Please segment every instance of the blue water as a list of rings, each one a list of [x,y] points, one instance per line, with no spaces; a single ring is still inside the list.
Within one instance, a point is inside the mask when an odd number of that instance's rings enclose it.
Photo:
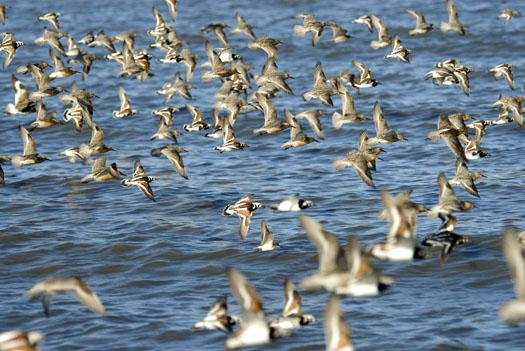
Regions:
[[[247,241],[239,240],[237,218],[221,216],[223,207],[250,192],[256,200],[268,205],[296,192],[316,203],[304,213],[320,221],[344,243],[353,234],[364,244],[383,240],[389,226],[376,217],[381,208],[379,189],[398,191],[412,187],[414,200],[430,206],[438,202],[436,178],[440,170],[453,177],[455,159],[443,142],[427,143],[424,136],[435,127],[439,113],[460,111],[480,118],[495,118],[498,112],[490,108],[499,95],[522,94],[525,80],[524,21],[522,16],[505,25],[495,17],[501,8],[512,7],[525,14],[524,4],[519,1],[456,1],[461,21],[466,24],[467,35],[443,34],[438,30],[425,37],[407,37],[414,20],[403,12],[406,7],[422,12],[436,27],[447,18],[445,1],[407,1],[209,1],[180,1],[176,28],[180,37],[205,61],[200,27],[212,22],[225,22],[233,26],[236,10],[257,27],[256,36],[268,35],[282,41],[278,66],[295,78],[288,81],[296,95],[281,95],[273,101],[280,114],[285,107],[295,113],[310,108],[323,108],[328,114],[322,119],[326,140],[299,149],[281,150],[280,145],[288,139],[288,133],[256,138],[251,131],[264,123],[260,112],[243,112],[235,125],[237,138],[250,144],[244,151],[219,154],[212,149],[221,142],[198,133],[183,133],[178,142],[189,151],[183,155],[190,180],[180,178],[166,159],[151,158],[150,149],[164,144],[148,140],[158,127],[150,111],[170,105],[181,106],[186,102],[178,95],[168,105],[155,92],[183,66],[161,65],[156,62],[164,53],[151,50],[153,78],[143,82],[118,77],[120,66],[103,60],[104,48],[89,49],[98,56],[88,80],[72,77],[54,82],[67,88],[75,78],[80,86],[96,93],[94,121],[106,131],[106,143],[116,150],[105,155],[110,163],[116,161],[124,173],[131,174],[134,160],[140,159],[148,174],[157,177],[152,186],[158,202],[148,201],[138,189],[121,187],[118,182],[80,184],[79,180],[90,171],[90,165],[71,164],[57,156],[58,152],[90,141],[87,128],[79,136],[70,125],[33,132],[39,151],[53,161],[18,169],[3,164],[7,182],[0,189],[0,331],[17,329],[42,331],[46,335],[42,350],[221,350],[226,336],[218,332],[191,332],[192,324],[204,316],[216,297],[228,294],[232,314],[241,313],[229,289],[225,268],[231,265],[244,273],[261,295],[267,316],[278,316],[282,308],[282,283],[286,277],[297,283],[317,269],[316,249],[306,238],[293,213],[278,213],[266,208],[256,211]],[[521,350],[525,341],[524,327],[510,327],[497,319],[497,307],[515,295],[500,248],[500,235],[507,224],[524,230],[525,165],[522,150],[523,130],[514,124],[489,128],[482,144],[492,156],[469,163],[471,171],[483,171],[487,177],[478,181],[479,200],[457,187],[458,198],[475,202],[476,209],[458,216],[457,232],[468,235],[471,242],[455,251],[444,266],[435,259],[409,263],[377,263],[397,284],[382,297],[366,299],[343,298],[342,307],[357,349],[424,350]],[[61,27],[78,40],[88,32],[103,29],[111,35],[124,31],[137,31],[137,48],[148,46],[152,39],[144,33],[154,25],[150,7],[155,6],[169,19],[164,1],[58,1],[11,1],[6,23],[0,30],[14,32],[17,40],[25,41],[11,65],[0,73],[2,88],[0,107],[14,100],[9,78],[17,66],[49,59],[46,48],[32,44],[44,25],[35,18],[49,11],[61,11]],[[363,128],[373,133],[372,120],[334,130],[329,118],[341,101],[334,97],[335,109],[323,107],[316,99],[305,103],[300,95],[311,88],[314,63],[320,60],[328,77],[350,66],[353,59],[367,64],[382,84],[355,97],[357,111],[370,116],[374,101],[379,100],[389,125],[403,133],[409,140],[387,146],[374,174],[377,189],[368,188],[350,168],[336,173],[331,164],[357,143],[357,136]],[[45,318],[38,303],[29,303],[23,293],[38,281],[54,275],[83,276],[104,303],[108,314],[101,319],[80,305],[70,296],[57,296],[51,306],[52,318]],[[315,314],[318,322],[266,347],[277,350],[324,350],[323,314],[328,293],[303,293],[303,312]],[[365,14],[376,14],[412,49],[411,64],[383,60],[386,50],[372,51],[368,43],[377,36],[351,20]],[[328,28],[318,46],[312,49],[309,39],[293,35],[294,15],[313,11],[319,19],[337,21],[354,37],[344,44],[330,44]],[[459,88],[437,87],[422,77],[437,62],[452,57],[473,68],[470,97],[463,94]],[[33,116],[3,116],[0,122],[0,154],[21,154],[22,148],[17,126],[31,123]],[[218,82],[202,82],[199,67],[191,80],[193,104],[204,112],[208,123]],[[230,35],[230,43],[258,75],[266,58],[263,52],[247,50],[248,39],[240,35]],[[265,219],[283,248],[267,253],[255,252],[261,219]],[[485,71],[500,63],[512,63],[518,89],[513,93],[504,81],[496,81]],[[117,86],[124,86],[138,115],[128,119],[114,120],[110,113],[119,107]],[[440,222],[421,216],[417,225],[420,239],[437,228]],[[190,122],[189,114],[184,110],[175,115],[175,128],[182,132],[182,124]],[[56,97],[45,100],[47,107],[61,115],[63,107]],[[19,77],[32,90],[29,77]],[[219,46],[214,35],[208,35],[214,46]]]

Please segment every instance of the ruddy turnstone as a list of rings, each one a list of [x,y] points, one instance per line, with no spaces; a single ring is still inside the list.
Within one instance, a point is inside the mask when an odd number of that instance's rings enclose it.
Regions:
[[[0,34],[4,38],[0,46],[0,52],[4,51],[7,55],[4,60],[3,67],[5,70],[9,65],[13,59],[17,49],[23,45],[23,41],[14,41],[14,34],[9,32],[4,32]]]
[[[503,76],[505,79],[510,88],[513,90],[515,89],[515,82],[513,76],[512,69],[512,65],[510,64],[501,64],[491,68],[488,72],[497,80]]]
[[[292,281],[286,278],[283,285],[284,295],[284,307],[280,318],[269,322],[270,327],[285,329],[295,329],[309,324],[315,322],[315,317],[310,314],[303,314],[301,310],[301,298]]]
[[[121,181],[122,185],[127,187],[133,185],[137,186],[144,194],[148,198],[153,201],[155,201],[153,192],[149,183],[150,183],[155,179],[150,176],[146,176],[144,169],[141,164],[140,160],[135,160],[134,166],[133,175],[131,179],[125,179]]]
[[[45,315],[49,318],[49,307],[52,296],[58,293],[73,293],[78,300],[92,311],[101,315],[102,317],[105,313],[105,310],[97,295],[81,278],[77,277],[66,278],[64,277],[50,277],[36,284],[25,293],[32,300],[41,298]]]
[[[335,43],[341,43],[345,42],[351,38],[351,36],[346,32],[348,31],[338,24],[338,23],[331,21],[332,22],[327,22],[327,25],[331,28],[332,32],[332,36],[331,41]]]
[[[121,118],[128,117],[134,115],[137,111],[131,108],[130,103],[130,101],[123,87],[119,85],[119,96],[121,104],[120,109],[117,111],[113,111],[113,114],[112,114],[114,118]]]
[[[397,35],[392,38],[392,51],[384,56],[385,59],[393,58],[405,63],[410,63],[409,58],[408,58],[411,52],[411,50],[407,49],[403,46],[401,41],[399,35]]]
[[[506,24],[511,21],[513,17],[515,17],[519,15],[519,12],[513,9],[507,8],[501,10],[498,16],[499,19],[503,20]]]
[[[210,125],[204,122],[204,114],[197,108],[192,105],[188,104],[185,105],[187,111],[192,115],[193,119],[192,123],[183,125],[183,129],[188,132],[196,131],[205,130],[210,128]]]
[[[31,113],[36,111],[36,107],[35,102],[29,99],[29,92],[27,88],[17,79],[15,75],[11,75],[11,80],[13,89],[15,92],[15,104],[10,103],[6,105],[5,112],[8,114],[26,114]]]
[[[224,118],[222,123],[223,127],[223,144],[214,148],[214,150],[219,151],[220,153],[233,151],[238,150],[242,150],[248,145],[243,142],[239,142],[235,137],[233,128],[228,118]]]
[[[262,219],[261,224],[261,228],[260,245],[255,248],[256,251],[270,251],[281,246],[280,245],[277,241],[274,240],[274,235],[269,229],[266,221]]]
[[[260,298],[256,291],[242,274],[233,268],[229,268],[227,272],[231,288],[242,310],[241,325],[240,329],[227,339],[225,343],[226,350],[237,349],[244,346],[250,346],[266,344],[270,341],[271,330],[265,319],[263,308]]]
[[[17,330],[11,331],[0,333],[0,350],[5,351],[39,351],[37,344],[43,340],[44,336],[41,332],[35,331],[26,332]]]
[[[252,201],[253,194],[248,194],[239,199],[236,203],[232,204],[228,204],[223,211],[223,215],[228,216],[233,215],[237,215],[240,219],[240,235],[241,239],[245,239],[248,233],[249,228],[251,221],[253,211],[257,210],[257,209],[262,207],[261,203]]]
[[[310,207],[314,205],[313,201],[309,200],[301,199],[298,194],[294,194],[283,200],[281,202],[270,205],[270,208],[280,211],[294,211],[292,212],[300,211]]]
[[[228,315],[227,308],[227,297],[225,296],[223,297],[219,297],[209,310],[206,316],[200,321],[196,322],[193,326],[193,330],[219,330],[227,333],[232,331],[233,326],[239,322],[239,320],[236,316],[232,316]]]

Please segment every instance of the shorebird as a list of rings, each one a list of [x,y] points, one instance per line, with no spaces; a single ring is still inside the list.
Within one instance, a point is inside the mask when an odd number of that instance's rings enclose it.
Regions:
[[[51,13],[46,13],[45,15],[38,17],[39,21],[45,21],[49,22],[57,33],[61,33],[60,23],[59,23],[58,19],[61,15],[61,13],[57,12],[49,12]]]
[[[185,80],[187,83],[191,78],[197,64],[196,60],[200,57],[196,55],[192,55],[191,51],[189,48],[185,48],[181,50],[180,54],[176,55],[174,59],[178,62],[182,62],[186,67]]]
[[[224,209],[222,214],[226,216],[237,215],[240,219],[240,235],[241,239],[245,239],[248,233],[249,228],[253,211],[257,210],[257,209],[262,207],[261,203],[252,201],[253,194],[248,194],[239,199],[236,203],[230,205],[229,203]]]
[[[183,129],[188,132],[196,131],[205,130],[210,128],[210,125],[204,122],[204,116],[202,112],[192,105],[188,104],[185,105],[187,111],[192,115],[193,119],[192,123],[190,124],[185,124],[183,125]]]
[[[81,278],[77,277],[66,278],[64,277],[50,277],[38,283],[26,292],[26,295],[32,300],[41,298],[45,315],[49,318],[49,307],[52,296],[58,293],[73,293],[78,300],[92,311],[102,316],[105,314],[105,310],[97,295]]]
[[[460,35],[465,35],[464,25],[459,22],[457,10],[452,0],[447,0],[447,9],[449,17],[448,22],[442,22],[440,28],[442,32],[447,32],[451,30],[454,31]]]
[[[36,146],[34,139],[28,130],[23,127],[24,126],[19,126],[20,136],[24,144],[23,155],[14,155],[11,159],[12,164],[16,167],[18,167],[40,163],[48,160],[48,158],[37,153]]]
[[[6,15],[7,8],[9,7],[8,5],[4,3],[0,3],[0,21],[3,25],[5,23]]]
[[[81,49],[79,48],[77,43],[72,36],[68,33],[66,36],[68,47],[66,51],[66,56],[71,57],[75,57],[73,58],[83,55],[85,55],[85,52]]]
[[[219,41],[224,47],[228,47],[230,46],[226,35],[224,31],[224,29],[229,28],[228,24],[222,23],[212,23],[205,26],[200,29],[202,33],[214,32],[214,33]]]
[[[321,62],[317,62],[314,68],[313,77],[314,75],[314,80],[312,90],[304,93],[302,98],[307,101],[314,99],[319,99],[324,105],[333,107],[333,103],[331,97],[337,93],[336,89],[333,88],[328,85],[326,77],[322,67]]]
[[[119,171],[116,163],[112,163],[110,166],[106,167],[106,158],[98,158],[93,162],[92,167],[91,174],[87,175],[81,179],[81,183],[88,183],[92,181],[109,181],[115,179],[119,179],[124,174]]]
[[[165,0],[168,7],[169,13],[173,21],[176,21],[177,17],[177,7],[176,9],[177,4],[177,0]]]
[[[179,111],[179,109],[174,107],[168,107],[152,111],[152,115],[160,117],[161,119],[166,125],[171,126],[173,123],[173,114]]]
[[[378,101],[376,101],[373,108],[373,118],[376,131],[376,136],[368,140],[368,145],[381,144],[388,144],[399,141],[403,140],[407,140],[402,134],[397,131],[389,129],[387,123],[385,119],[380,105]]]
[[[310,314],[303,314],[301,310],[301,298],[292,281],[286,278],[283,285],[284,297],[284,307],[280,318],[269,322],[270,327],[285,329],[295,329],[309,324],[315,322],[315,317]]]
[[[14,104],[10,103],[6,105],[5,112],[8,114],[26,114],[31,113],[36,111],[36,107],[35,102],[30,100],[29,97],[30,95],[28,89],[19,81],[14,74],[11,77],[12,86],[15,93],[15,100]]]
[[[341,72],[339,76],[340,79],[347,82],[346,84],[350,86],[356,90],[358,95],[360,93],[360,89],[374,87],[381,83],[372,78],[372,73],[368,67],[354,60],[353,59],[352,63],[358,70],[360,73],[358,78],[347,70],[346,69]],[[337,78],[334,83],[337,85]]]
[[[254,249],[257,251],[270,251],[280,247],[280,244],[276,241],[274,239],[274,235],[269,229],[266,221],[262,219],[260,228],[261,230],[260,243],[261,244]]]
[[[425,17],[422,14],[410,9],[406,9],[407,13],[416,19],[416,21],[415,28],[410,30],[409,33],[410,36],[423,35],[432,31],[433,29],[433,24],[426,23]]]
[[[93,123],[92,126],[92,132],[90,142],[89,144],[82,144],[79,148],[81,153],[87,158],[92,155],[105,153],[113,150],[113,148],[108,146],[104,144],[104,138],[105,134],[102,128],[97,125]]]
[[[163,84],[162,89],[158,90],[157,93],[159,95],[165,95],[164,103],[172,99],[171,98],[177,94],[181,95],[184,99],[193,99],[189,91],[193,86],[184,81],[181,77],[179,72],[176,72],[172,83],[167,83]]]
[[[402,62],[406,63],[410,63],[408,56],[410,55],[411,51],[403,46],[401,41],[399,35],[397,35],[392,38],[392,51],[384,56],[385,59],[392,58],[400,60]]]
[[[180,153],[185,151],[184,149],[176,145],[169,145],[167,146],[151,150],[151,155],[155,157],[159,157],[163,155],[170,161],[175,169],[179,175],[185,179],[189,179],[185,168],[183,160]]]
[[[343,317],[339,302],[339,298],[335,295],[331,295],[328,300],[326,306],[324,328],[325,329],[326,351],[352,351],[354,350],[351,339],[351,332]]]
[[[286,108],[284,111],[285,118],[287,123],[290,127],[290,140],[282,144],[281,147],[285,150],[291,147],[299,147],[307,145],[317,140],[309,136],[304,133],[300,123],[298,121],[295,116],[293,116]]]
[[[290,126],[289,122],[284,122],[280,120],[277,115],[277,110],[270,101],[263,94],[256,93],[256,98],[262,109],[264,114],[264,122],[263,126],[252,131],[256,135],[262,135],[275,134],[280,132],[286,129]]]
[[[518,298],[504,304],[499,308],[498,313],[499,318],[504,321],[515,324],[525,320],[525,261],[522,253],[522,249],[516,237],[516,233],[513,229],[509,228],[503,233],[502,240],[502,248],[514,283],[514,287],[517,297]]]
[[[1,163],[0,165],[0,185],[6,184],[5,183],[5,175],[3,170],[1,166]]]
[[[54,126],[64,124],[60,121],[57,121],[55,112],[48,113],[46,108],[42,100],[38,100],[36,103],[37,116],[35,121],[29,125],[29,131],[36,129],[41,129],[48,128]]]
[[[134,115],[137,111],[131,108],[129,99],[123,87],[119,85],[119,96],[121,104],[120,109],[121,110],[115,111],[114,110],[112,114],[114,118],[121,118],[128,117]]]
[[[288,94],[292,95],[294,93],[286,82],[287,79],[291,78],[288,72],[279,71],[276,63],[276,59],[272,57],[267,59],[262,69],[261,75],[255,77],[255,82],[259,88],[260,91],[263,87],[265,90],[278,91],[282,91]]]
[[[365,16],[361,16],[351,22],[353,23],[357,23],[361,24],[366,25],[370,33],[371,32],[372,34],[373,30],[372,17],[369,15],[363,15]]]
[[[135,160],[134,166],[133,175],[131,179],[125,179],[121,181],[122,185],[127,187],[133,185],[137,186],[144,194],[148,198],[153,201],[155,201],[153,192],[151,188],[150,183],[155,179],[150,176],[146,176],[144,169],[141,164],[140,160]]]
[[[255,41],[249,44],[248,43],[248,48],[252,50],[260,49],[264,51],[268,56],[270,58],[276,58],[278,53],[278,50],[277,46],[282,43],[282,42],[276,39],[268,37],[264,36],[266,37],[261,37],[259,38]]]
[[[17,330],[13,331],[9,331],[0,333],[0,350],[5,351],[39,351],[37,344],[43,340],[44,336],[41,332],[35,331],[26,332]]]
[[[4,38],[0,46],[0,52],[4,51],[7,55],[4,60],[3,67],[5,70],[12,61],[16,52],[16,50],[24,44],[22,41],[14,41],[14,33],[8,33],[4,32],[0,34]]]
[[[255,25],[253,25],[246,23],[245,19],[238,13],[236,13],[235,18],[236,16],[237,27],[232,29],[231,32],[233,34],[241,33],[243,34],[251,40],[256,42],[257,38],[253,32],[253,28],[255,28]]]
[[[372,244],[369,249],[371,255],[381,260],[400,261],[412,260],[415,256],[416,250],[416,231],[417,211],[409,206],[405,205],[404,202],[407,201],[405,197],[394,197],[386,191],[382,189],[381,197],[386,213],[386,217],[390,224],[390,229],[385,243],[376,244]]]
[[[270,208],[280,211],[289,211],[296,212],[310,207],[314,205],[314,202],[310,200],[301,199],[298,194],[294,194],[283,200],[277,203],[270,205]]]
[[[93,40],[86,45],[89,47],[102,46],[107,49],[110,53],[115,53],[116,51],[115,46],[114,48],[113,42],[115,38],[107,36],[105,34],[103,30],[102,30],[98,32],[96,36],[94,36]]]
[[[474,180],[479,179],[479,177],[484,176],[478,172],[470,173],[466,164],[463,160],[457,158],[456,165],[456,176],[448,182],[452,185],[461,185],[469,193],[474,196],[479,197],[478,191],[474,182]]]
[[[219,151],[219,153],[228,152],[238,150],[242,150],[248,145],[243,142],[239,142],[235,137],[233,128],[230,122],[229,118],[224,118],[222,122],[223,128],[223,144],[214,148],[214,150]]]
[[[59,57],[55,55],[51,48],[49,51],[49,55],[53,62],[54,67],[54,71],[49,74],[49,78],[53,79],[58,78],[66,78],[74,74],[78,73],[78,71],[74,70],[71,68],[65,65]]]
[[[350,92],[346,88],[345,86],[340,83],[337,79],[336,87],[341,98],[342,104],[342,109],[341,113],[337,111],[333,113],[332,118],[332,125],[337,129],[341,128],[345,124],[353,124],[368,119],[368,117],[356,112],[355,107],[354,100]]]
[[[64,110],[63,117],[65,122],[73,121],[74,127],[77,132],[81,132],[82,127],[84,122],[87,122],[88,126],[93,126],[93,124],[90,113],[86,110],[80,102],[78,98],[73,97],[71,103],[72,101],[72,106],[69,108]]]
[[[505,23],[506,24],[512,20],[512,18],[519,15],[519,12],[513,9],[507,8],[501,10],[499,16],[498,14],[498,18],[504,21]]]
[[[41,36],[34,40],[34,44],[39,45],[43,45],[47,44],[53,49],[57,51],[61,55],[66,56],[65,50],[60,40],[60,39],[64,37],[64,34],[51,31],[44,27],[43,32]]]
[[[373,181],[371,172],[373,167],[375,169],[375,160],[373,165],[370,164],[369,157],[361,150],[356,149],[352,148],[347,153],[345,159],[334,160],[332,164],[336,171],[338,171],[350,167],[352,167],[358,176],[368,185],[372,187],[375,186]]]
[[[440,138],[443,140],[455,156],[463,161],[467,161],[465,151],[462,146],[459,138],[462,134],[456,129],[449,119],[445,114],[441,114],[438,119],[438,124],[437,131],[430,132],[427,136],[427,140],[436,140]]]
[[[228,268],[227,273],[232,291],[242,311],[242,321],[240,329],[227,339],[225,343],[226,350],[237,349],[244,346],[250,346],[266,344],[270,341],[271,330],[265,319],[263,306],[259,296],[256,291],[242,274],[233,268]]]
[[[52,86],[50,76],[48,75],[41,69],[38,66],[30,64],[27,69],[30,71],[32,78],[36,85],[36,91],[32,92],[29,96],[30,100],[34,101],[57,95],[65,91],[65,89],[61,87],[56,87]]]
[[[161,119],[159,125],[157,132],[150,137],[150,140],[158,139],[161,140],[169,139],[173,141],[175,143],[177,143],[177,138],[180,134],[178,131],[171,129],[164,119]]]
[[[435,233],[428,235],[420,244],[424,246],[435,247],[441,248],[440,259],[441,263],[444,263],[455,247],[460,246],[468,242],[468,237],[455,233],[455,226],[458,220],[453,216],[449,216],[447,220],[442,224],[439,230]]]
[[[512,71],[512,65],[510,64],[501,64],[491,68],[488,72],[497,80],[503,76],[505,79],[510,88],[513,90],[515,89],[515,84]]]
[[[226,333],[232,332],[233,326],[239,322],[239,320],[236,316],[232,316],[228,315],[227,308],[227,297],[225,296],[223,297],[219,297],[209,310],[206,316],[200,321],[196,322],[193,326],[193,330],[219,330]]]
[[[324,289],[331,292],[353,296],[375,296],[389,287],[393,282],[391,278],[384,275],[373,268],[366,254],[362,251],[357,238],[351,237],[346,250],[342,248],[334,235],[327,231],[316,221],[306,216],[299,216],[299,220],[307,236],[316,246],[318,253],[318,271],[302,280],[301,287],[310,290]]]
[[[387,27],[382,20],[372,14],[371,19],[373,28],[378,31],[378,40],[371,41],[370,45],[372,49],[377,50],[391,45],[392,39],[389,35],[389,31]]]
[[[331,41],[335,43],[341,43],[345,42],[351,38],[352,37],[348,34],[346,29],[345,29],[335,22],[327,22],[327,25],[331,28],[332,32],[332,36]]]
[[[458,200],[452,187],[448,181],[444,173],[440,172],[437,178],[438,185],[439,191],[439,204],[433,207],[427,212],[430,217],[440,217],[442,221],[446,221],[449,216],[458,211],[467,211],[475,207],[471,202]]]
[[[312,37],[311,42],[312,46],[316,46],[319,41],[324,28],[328,24],[325,22],[317,21],[313,14],[301,14],[294,16],[295,19],[299,19],[303,20],[303,25],[294,25],[293,30],[298,36],[303,37],[310,32],[312,33]]]

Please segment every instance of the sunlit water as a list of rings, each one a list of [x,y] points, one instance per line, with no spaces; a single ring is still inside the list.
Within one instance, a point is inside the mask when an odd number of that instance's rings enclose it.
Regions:
[[[288,137],[288,132],[268,137],[253,137],[252,130],[263,124],[262,114],[252,111],[242,114],[235,125],[238,138],[250,145],[244,151],[220,154],[212,150],[221,141],[205,138],[201,133],[183,133],[179,141],[189,152],[183,155],[190,180],[180,178],[166,159],[151,158],[150,149],[164,144],[148,140],[157,127],[150,111],[167,105],[154,92],[184,67],[156,63],[163,53],[153,50],[152,80],[118,79],[119,65],[102,59],[95,62],[88,80],[78,84],[96,93],[94,120],[106,131],[106,143],[116,150],[105,155],[129,175],[135,159],[140,159],[148,174],[157,177],[152,185],[158,202],[148,201],[137,188],[123,188],[117,182],[82,184],[78,181],[91,170],[89,165],[71,164],[57,156],[60,151],[89,141],[88,129],[77,135],[71,125],[33,132],[39,151],[53,161],[19,169],[5,164],[6,184],[0,188],[0,331],[15,329],[40,330],[46,335],[43,350],[221,350],[226,336],[218,332],[191,332],[192,323],[203,317],[217,296],[228,294],[232,313],[241,313],[228,287],[225,268],[231,265],[244,273],[261,294],[267,316],[278,316],[283,306],[282,283],[286,277],[296,282],[317,269],[316,251],[299,226],[295,213],[278,213],[264,207],[256,212],[247,241],[238,239],[238,218],[221,216],[223,207],[250,192],[256,200],[268,205],[296,192],[314,201],[316,206],[305,211],[345,243],[352,234],[365,244],[384,239],[389,226],[376,217],[381,208],[379,189],[394,191],[413,188],[413,198],[430,206],[437,202],[437,174],[442,170],[450,177],[454,176],[454,158],[444,143],[427,143],[424,136],[435,126],[439,113],[459,110],[480,118],[495,118],[497,113],[490,106],[501,95],[523,94],[525,25],[521,16],[507,25],[496,19],[499,9],[509,6],[525,13],[522,2],[457,1],[460,18],[467,26],[466,37],[436,31],[426,37],[407,37],[414,20],[403,12],[406,7],[420,11],[436,26],[447,17],[445,1],[408,1],[203,1],[180,1],[176,30],[195,52],[205,58],[200,27],[211,22],[225,22],[234,27],[234,12],[239,11],[248,22],[256,25],[255,33],[281,39],[278,67],[294,77],[289,82],[295,94],[274,99],[280,115],[285,107],[294,112],[320,107],[328,113],[323,119],[326,140],[299,149],[281,150],[280,146]],[[455,190],[460,198],[475,202],[476,209],[460,215],[457,232],[468,235],[471,242],[455,251],[444,266],[436,258],[412,263],[376,264],[395,279],[396,285],[382,297],[367,299],[344,298],[342,305],[357,349],[421,350],[521,349],[525,339],[523,327],[510,327],[496,319],[497,307],[515,296],[499,245],[501,230],[509,224],[524,229],[523,131],[515,124],[490,128],[482,144],[492,156],[470,163],[470,169],[487,175],[477,183],[482,198],[475,199],[461,189]],[[0,72],[3,88],[0,107],[14,100],[9,79],[16,66],[48,59],[47,48],[31,44],[44,25],[35,19],[48,11],[61,11],[61,27],[77,40],[88,32],[103,29],[108,35],[130,30],[139,33],[136,47],[144,47],[152,40],[144,33],[154,25],[150,7],[156,6],[169,19],[164,1],[59,1],[11,1],[7,20],[0,30],[14,32],[17,39],[25,42],[9,68]],[[409,141],[387,146],[374,174],[377,189],[368,188],[350,169],[336,173],[330,163],[356,145],[358,132],[365,129],[373,133],[372,120],[335,130],[329,122],[334,109],[323,107],[318,101],[304,102],[300,95],[311,87],[313,65],[320,60],[328,77],[350,67],[352,59],[368,64],[382,84],[355,97],[357,110],[371,117],[372,104],[379,99],[389,125],[405,134]],[[66,295],[54,298],[51,318],[45,318],[38,303],[30,304],[22,293],[36,282],[52,275],[83,276],[104,303],[108,314],[100,319]],[[324,350],[323,317],[327,293],[303,293],[303,311],[316,315],[318,321],[267,347],[276,350]],[[369,41],[376,38],[364,26],[350,23],[353,18],[371,13],[378,15],[413,53],[410,64],[383,60],[386,50],[371,51]],[[337,46],[328,41],[331,31],[327,29],[318,47],[311,48],[309,39],[293,35],[294,15],[313,11],[320,19],[338,21],[354,38]],[[459,88],[437,87],[422,77],[435,63],[452,57],[473,68],[470,96],[465,96]],[[3,116],[0,125],[0,154],[18,154],[23,150],[16,126],[29,123],[34,116]],[[218,82],[201,82],[199,67],[192,80],[193,103],[205,113],[208,123]],[[264,52],[248,50],[246,37],[230,35],[230,43],[258,73],[265,60]],[[283,248],[267,253],[257,253],[260,220],[265,218]],[[495,81],[486,71],[499,63],[513,63],[518,89],[513,94],[504,81]],[[110,115],[119,105],[117,86],[123,84],[138,114],[130,119],[116,120]],[[440,222],[420,216],[418,231],[420,238],[436,229]],[[184,109],[174,117],[177,130],[191,119]],[[45,100],[49,110],[64,111],[57,97]],[[177,95],[169,104],[180,107],[186,102]],[[107,53],[102,47],[89,50],[101,58]],[[74,77],[55,83],[68,87]],[[22,78],[26,85],[32,87],[28,76]],[[215,36],[209,36],[214,46],[218,46]]]

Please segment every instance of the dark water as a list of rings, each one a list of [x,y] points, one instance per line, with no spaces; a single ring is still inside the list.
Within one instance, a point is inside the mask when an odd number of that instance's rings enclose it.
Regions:
[[[89,79],[78,84],[96,93],[94,120],[106,131],[106,143],[117,150],[106,155],[130,175],[134,159],[141,159],[146,171],[158,179],[152,184],[158,201],[150,202],[136,189],[125,189],[116,182],[82,185],[78,181],[91,170],[89,166],[69,163],[55,155],[62,150],[89,141],[89,131],[77,135],[70,125],[33,132],[40,152],[53,161],[19,169],[4,164],[7,185],[0,187],[0,331],[13,329],[40,330],[47,336],[41,347],[46,350],[221,350],[226,336],[215,332],[192,333],[191,325],[204,315],[215,297],[229,293],[231,312],[240,313],[228,287],[225,268],[232,265],[244,273],[261,294],[268,317],[278,315],[282,307],[282,282],[287,277],[297,282],[316,269],[316,251],[299,226],[295,214],[273,212],[268,209],[257,210],[247,241],[239,241],[237,219],[222,216],[222,208],[247,193],[255,193],[255,200],[268,204],[297,192],[316,202],[306,213],[320,221],[343,242],[353,233],[365,244],[383,239],[389,227],[376,218],[381,207],[379,189],[397,191],[412,187],[415,199],[430,206],[437,202],[436,176],[441,170],[452,178],[455,160],[444,143],[428,143],[424,140],[441,112],[463,111],[479,118],[496,118],[491,106],[499,94],[514,95],[503,80],[496,82],[485,71],[499,63],[513,63],[519,95],[525,80],[525,26],[522,16],[505,25],[495,17],[501,8],[513,7],[525,14],[522,1],[457,1],[460,18],[467,26],[467,35],[462,37],[437,31],[424,38],[409,38],[407,32],[414,22],[403,10],[409,7],[424,13],[428,21],[437,25],[448,17],[444,1],[205,1],[180,1],[176,30],[194,51],[205,58],[199,27],[214,21],[234,24],[234,11],[240,11],[248,22],[256,24],[256,35],[269,35],[283,41],[278,60],[280,69],[290,71],[295,96],[281,96],[274,101],[280,113],[284,107],[296,112],[310,108],[325,108],[329,117],[334,110],[322,107],[317,101],[303,102],[300,95],[311,87],[313,65],[320,59],[328,76],[350,67],[353,58],[370,66],[381,85],[356,97],[357,111],[370,116],[373,103],[379,99],[389,124],[406,135],[409,141],[388,146],[374,176],[378,189],[368,188],[350,169],[336,173],[330,163],[355,145],[360,130],[374,131],[372,121],[335,130],[326,116],[323,121],[327,140],[296,150],[281,151],[280,146],[289,136],[254,137],[250,131],[262,124],[262,116],[254,111],[243,114],[236,124],[237,137],[251,145],[244,151],[220,155],[212,150],[219,142],[196,134],[183,134],[179,141],[189,152],[183,155],[190,181],[180,178],[166,160],[149,157],[149,150],[163,143],[148,141],[157,128],[150,111],[166,106],[154,92],[181,67],[153,63],[154,78],[144,82],[118,78],[119,66],[113,62],[95,61]],[[377,264],[396,280],[396,286],[378,299],[344,299],[342,304],[357,349],[424,350],[521,350],[525,341],[524,327],[510,327],[496,319],[497,306],[515,296],[500,249],[500,233],[509,223],[524,229],[523,131],[515,124],[490,128],[482,143],[493,157],[471,162],[470,168],[488,175],[477,183],[482,198],[473,200],[477,208],[459,216],[458,232],[469,235],[470,243],[454,252],[444,267],[434,260],[413,263]],[[145,47],[151,39],[144,32],[154,26],[150,6],[155,5],[168,17],[164,1],[11,1],[6,23],[0,30],[14,32],[26,45],[20,48],[11,66],[0,73],[3,88],[0,107],[14,100],[9,79],[16,66],[47,59],[47,48],[31,44],[44,25],[35,19],[48,11],[61,11],[61,26],[77,40],[89,31],[105,30],[108,35],[131,30],[139,33],[136,47]],[[52,306],[52,318],[46,319],[37,304],[30,304],[22,294],[37,281],[52,275],[80,275],[99,293],[108,313],[100,319],[67,296],[58,296]],[[316,315],[318,322],[266,347],[278,350],[324,350],[323,316],[327,293],[303,294],[303,311]],[[411,65],[382,60],[386,50],[370,51],[369,41],[376,38],[363,26],[350,23],[353,18],[370,13],[380,16],[394,33],[400,33],[406,47],[413,50]],[[293,15],[313,11],[321,20],[334,20],[349,30],[352,40],[336,45],[328,42],[329,29],[316,48],[292,33]],[[470,97],[456,88],[439,88],[421,78],[436,62],[452,57],[473,68]],[[21,153],[22,146],[16,126],[30,122],[33,116],[3,116],[0,125],[0,154]],[[209,118],[218,82],[201,82],[199,68],[192,79],[194,103]],[[266,219],[283,248],[269,253],[256,253],[260,219]],[[114,120],[110,113],[119,106],[117,86],[124,85],[138,114],[129,120]],[[230,43],[258,73],[266,55],[246,49],[247,38],[231,35]],[[418,229],[420,238],[436,229],[440,222],[420,217]],[[191,119],[184,110],[174,117],[177,130]],[[47,99],[48,110],[64,111],[57,98]],[[185,102],[177,95],[170,105],[182,106]],[[472,200],[469,194],[457,188],[458,197]],[[101,47],[90,50],[101,57],[107,53]],[[67,87],[74,79],[70,78],[56,83]],[[155,61],[163,54],[154,50]]]

